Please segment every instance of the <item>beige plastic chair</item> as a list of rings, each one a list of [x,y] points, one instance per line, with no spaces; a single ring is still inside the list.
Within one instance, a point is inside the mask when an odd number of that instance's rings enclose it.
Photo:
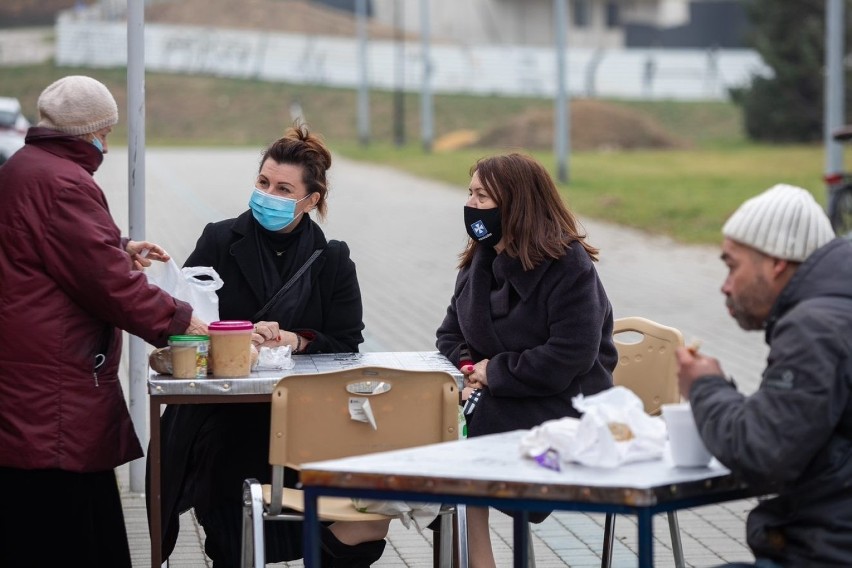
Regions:
[[[618,362],[613,374],[614,384],[630,388],[643,402],[645,411],[652,415],[659,415],[663,404],[680,402],[675,349],[685,343],[679,330],[641,317],[626,317],[615,320],[613,336],[618,353]],[[676,512],[668,512],[668,518],[675,564],[679,568],[685,566]],[[605,520],[604,544],[602,558],[602,567],[607,568],[611,566],[615,519],[615,514],[607,514]]]
[[[458,386],[453,376],[446,372],[402,370],[378,367],[359,367],[335,372],[286,376],[280,380],[272,393],[269,461],[272,466],[272,485],[261,485],[257,480],[247,479],[244,485],[244,504],[241,567],[265,567],[264,521],[303,521],[303,492],[283,486],[285,466],[296,469],[303,463],[405,448],[458,439]],[[387,519],[384,515],[357,512],[349,498],[327,498],[319,499],[318,516],[323,521],[363,521]],[[445,538],[451,531],[451,515],[442,515],[440,546],[440,554],[436,553],[436,562],[443,566],[452,566],[452,538]],[[375,422],[375,429],[369,422],[353,419],[350,414],[350,399],[368,400]]]

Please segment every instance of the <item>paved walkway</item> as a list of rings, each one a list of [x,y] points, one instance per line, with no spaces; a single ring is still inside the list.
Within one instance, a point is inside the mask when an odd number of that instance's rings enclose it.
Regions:
[[[357,265],[365,306],[366,340],[362,351],[434,350],[434,332],[443,317],[452,291],[457,255],[466,240],[461,214],[467,188],[426,181],[387,168],[371,166],[338,158],[334,163],[328,221],[324,225],[327,236],[347,241]],[[618,317],[640,315],[680,328],[687,341],[699,337],[703,342],[702,351],[720,358],[727,371],[747,393],[756,387],[766,352],[760,334],[744,334],[727,315],[719,289],[725,272],[715,247],[682,246],[662,238],[583,218],[591,242],[602,250],[598,268]],[[238,214],[245,209],[260,154],[255,150],[149,149],[147,159],[148,238],[162,244],[181,263],[191,251],[204,223]],[[682,512],[679,517],[688,566],[707,566],[752,558],[744,542],[744,517],[754,504],[741,501]],[[558,512],[533,529],[537,567],[599,566],[602,537],[602,516]],[[431,566],[430,537],[394,522],[385,555],[375,566]],[[128,491],[128,467],[119,469],[135,567],[149,566],[150,560],[144,499]],[[127,158],[122,149],[113,149],[97,176],[108,193],[112,211],[123,227],[127,227]],[[203,553],[203,532],[189,512],[182,517],[181,536],[170,566],[202,567],[210,564]],[[635,525],[630,517],[618,517],[614,566],[636,566]],[[491,528],[499,566],[511,566],[511,519],[495,512]],[[656,523],[656,565],[673,566],[665,516],[658,516]],[[299,562],[281,565],[302,566]]]

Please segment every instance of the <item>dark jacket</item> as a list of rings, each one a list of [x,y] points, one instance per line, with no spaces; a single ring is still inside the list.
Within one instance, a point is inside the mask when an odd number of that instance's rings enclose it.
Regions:
[[[468,422],[468,434],[474,436],[534,427],[547,420],[579,415],[572,405],[571,398],[579,394],[590,395],[612,387],[612,371],[618,359],[612,336],[613,324],[612,308],[589,255],[578,243],[573,243],[559,260],[546,260],[530,271],[524,271],[519,261],[504,254],[496,255],[492,247],[479,247],[470,266],[459,271],[454,293],[445,318],[437,332],[437,348],[455,364],[459,364],[459,348],[466,344],[474,361],[489,359],[487,370],[488,385]]]
[[[270,404],[240,404],[168,406],[161,419],[163,468],[162,474],[163,558],[167,558],[173,549],[178,533],[180,513],[193,506],[206,534],[206,551],[219,566],[237,566],[239,561],[242,484],[246,478],[256,478],[265,483],[271,482],[268,458]],[[323,249],[322,253],[287,294],[296,303],[276,305],[262,320],[279,322],[282,329],[313,336],[307,353],[357,352],[363,340],[362,303],[354,262],[350,259],[348,246],[342,241],[327,241],[318,226],[305,215],[296,230],[301,232],[295,247],[301,255],[292,267],[294,273],[312,250]],[[220,318],[249,320],[261,309],[272,294],[265,293],[262,286],[261,255],[256,237],[257,225],[249,211],[239,217],[207,225],[185,266],[213,266],[223,279],[225,285],[218,291]],[[274,561],[301,558],[300,523],[274,523],[267,541],[268,559]]]
[[[162,347],[170,334],[183,333],[189,324],[192,308],[150,285],[143,273],[134,270],[119,230],[110,215],[106,198],[92,176],[104,157],[91,143],[53,130],[35,127],[29,130],[25,146],[0,168],[0,466],[27,469],[58,469],[77,472],[105,471],[142,456],[118,378],[122,329]],[[96,368],[96,355],[105,355],[102,365]]]
[[[699,429],[708,449],[726,466],[761,488],[775,483],[779,496],[761,502],[748,517],[748,542],[757,557],[771,558],[786,566],[852,566],[852,243],[838,238],[818,250],[802,263],[773,306],[766,328],[766,340],[771,349],[758,391],[746,398],[722,377],[703,377],[695,382],[689,395]]]

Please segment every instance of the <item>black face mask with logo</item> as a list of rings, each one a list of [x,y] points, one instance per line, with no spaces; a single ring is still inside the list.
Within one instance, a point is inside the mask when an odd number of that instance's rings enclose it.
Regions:
[[[499,242],[502,237],[501,216],[500,208],[481,209],[465,206],[464,211],[465,228],[469,236],[480,244],[493,247]]]

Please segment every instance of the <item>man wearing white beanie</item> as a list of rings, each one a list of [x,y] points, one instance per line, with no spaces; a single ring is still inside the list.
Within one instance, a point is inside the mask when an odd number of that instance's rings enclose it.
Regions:
[[[140,269],[154,260],[168,260],[164,250],[153,243],[124,239],[110,214],[105,195],[92,177],[107,150],[107,136],[118,120],[117,103],[105,85],[88,76],[68,76],[49,85],[38,99],[39,123],[28,131],[25,144],[0,169],[0,478],[0,566],[42,567],[63,564],[110,568],[131,567],[128,542],[114,468],[144,455],[125,404],[118,376],[123,329],[157,346],[164,346],[171,334],[206,333],[206,325],[192,315],[192,307],[149,284]],[[46,523],[54,526],[46,548],[43,529]],[[45,520],[60,509],[58,524]]]
[[[743,203],[723,225],[722,258],[729,270],[722,288],[728,310],[743,329],[763,331],[770,350],[760,386],[751,396],[743,396],[725,376],[717,359],[678,349],[680,392],[689,400],[703,441],[717,459],[754,486],[778,495],[760,502],[748,517],[747,539],[756,563],[730,565],[769,568],[793,566],[852,566],[852,241],[835,237],[827,217],[808,191],[782,183]]]

